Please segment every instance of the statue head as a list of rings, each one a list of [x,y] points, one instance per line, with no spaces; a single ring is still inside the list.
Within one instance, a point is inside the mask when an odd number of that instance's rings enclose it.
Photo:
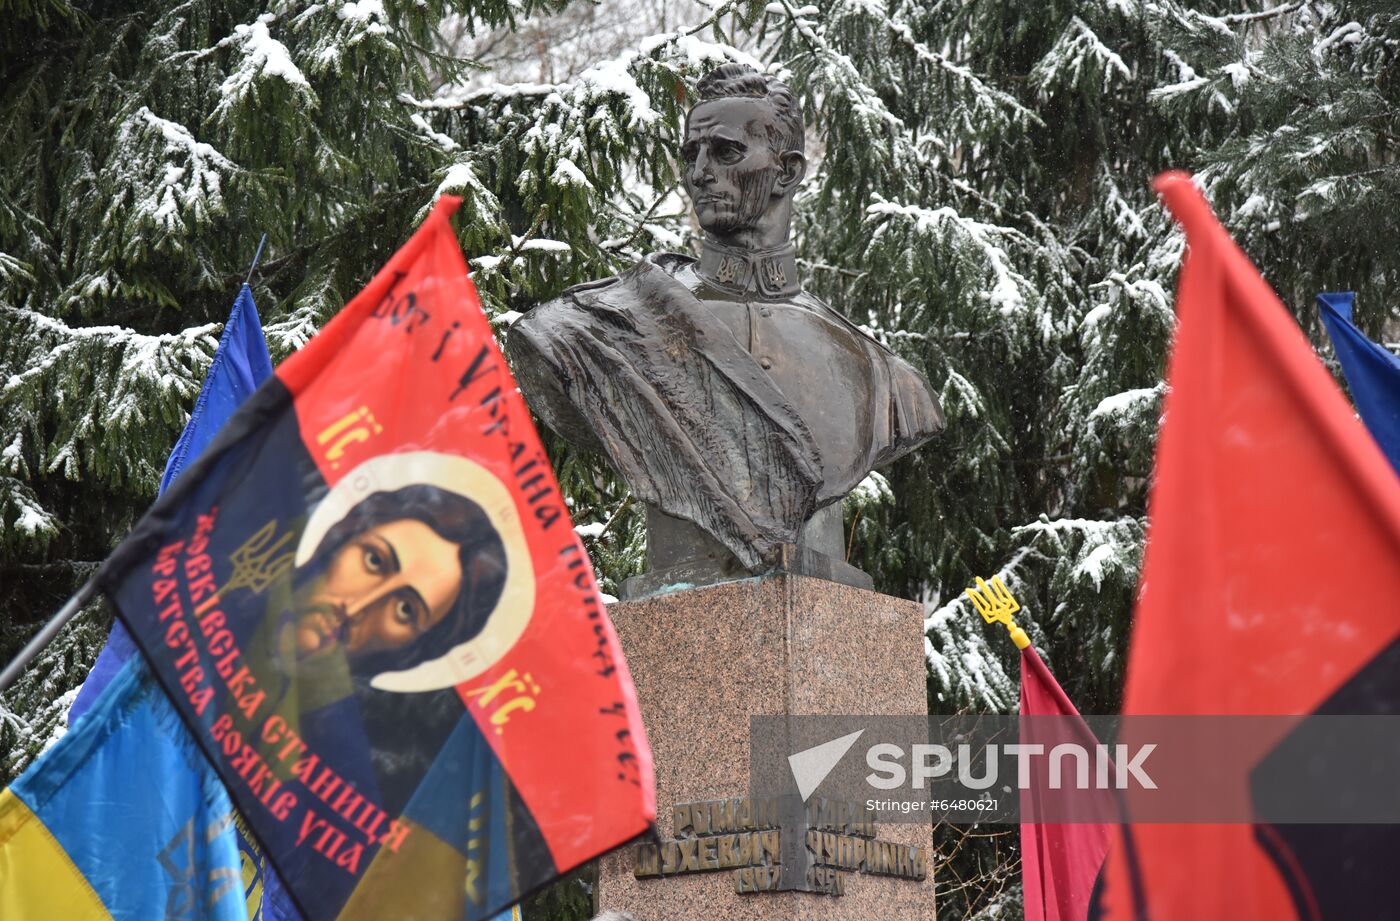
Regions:
[[[720,243],[748,249],[768,248],[788,240],[792,197],[805,172],[804,127],[800,103],[786,85],[743,64],[728,63],[712,71],[699,82],[699,100],[689,113],[683,147],[683,183],[703,230]]]

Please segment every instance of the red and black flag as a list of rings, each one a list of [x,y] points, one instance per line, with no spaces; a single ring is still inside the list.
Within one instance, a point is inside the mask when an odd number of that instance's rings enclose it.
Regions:
[[[1025,920],[1030,921],[1085,921],[1097,917],[1094,905],[1110,840],[1111,823],[1118,817],[1111,792],[1103,790],[1077,790],[1074,799],[1080,822],[1046,822],[1038,817],[1037,800],[1053,793],[1047,777],[1036,774],[1036,783],[1022,793],[1021,839]],[[1070,743],[1090,752],[1096,751],[1099,741],[1028,640],[1021,647],[1020,736],[1021,745],[1040,745],[1043,751],[1052,752],[1057,744]]]
[[[1218,824],[1139,823],[1115,829],[1108,868],[1107,917],[1115,919],[1208,919],[1300,921],[1400,918],[1393,862],[1400,849],[1400,825],[1297,821],[1297,801],[1315,795],[1318,783],[1358,789],[1363,776],[1336,751],[1296,745],[1299,732],[1341,713],[1359,717],[1400,712],[1400,484],[1285,307],[1217,220],[1188,176],[1168,173],[1156,186],[1186,234],[1187,252],[1176,295],[1179,327],[1168,371],[1169,387],[1157,450],[1142,586],[1136,610],[1123,713],[1257,717],[1274,714],[1300,718],[1236,723],[1256,727],[1210,770],[1213,797],[1248,819]],[[1393,788],[1397,763],[1393,722],[1390,733],[1382,767],[1383,789]],[[1126,720],[1121,741],[1132,743],[1144,724]],[[1144,795],[1124,797],[1130,821]],[[1289,790],[1292,803],[1270,795]]]
[[[198,462],[165,493],[105,565],[99,580],[308,918],[478,919],[490,916],[549,879],[648,830],[656,814],[652,765],[630,678],[554,474],[482,311],[448,218],[459,202],[444,197],[414,236],[354,300],[245,403]]]
[[[1020,829],[1025,921],[1097,921],[1111,824],[1117,821],[1118,810],[1111,791],[1088,786],[1087,775],[1078,785],[1062,783],[1062,762],[1052,769],[1049,763],[1065,750],[1098,753],[1103,746],[1038,654],[1027,634],[1012,617],[1021,607],[998,575],[989,582],[980,579],[966,593],[986,622],[1003,624],[1020,652],[1021,676],[1018,736],[1022,752],[1048,755],[1045,760],[1017,767],[1020,790]]]

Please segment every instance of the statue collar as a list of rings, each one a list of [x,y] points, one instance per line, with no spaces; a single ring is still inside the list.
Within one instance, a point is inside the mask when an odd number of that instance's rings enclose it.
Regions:
[[[707,239],[704,243],[698,267],[699,274],[707,281],[722,289],[742,295],[754,291],[763,297],[773,299],[795,295],[801,290],[797,275],[794,249],[790,242],[766,250],[748,250],[723,245]]]

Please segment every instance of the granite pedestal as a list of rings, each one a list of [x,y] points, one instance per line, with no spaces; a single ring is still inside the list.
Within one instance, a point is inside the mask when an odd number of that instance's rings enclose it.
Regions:
[[[917,603],[811,577],[775,574],[615,603],[608,608],[633,676],[656,767],[659,829],[662,840],[691,835],[673,827],[676,805],[749,797],[751,716],[834,714],[909,715],[927,712],[922,611]],[[868,919],[933,921],[934,888],[931,870],[923,880],[852,872],[842,874],[841,895],[804,891],[738,892],[733,870],[636,877],[639,853],[650,853],[631,845],[602,859],[597,890],[598,909],[626,910],[642,921],[685,919]],[[920,849],[931,869],[932,828],[925,824],[878,824],[874,832],[882,842]],[[803,831],[787,829],[783,858],[803,846]],[[757,855],[760,844],[756,833],[751,845]]]

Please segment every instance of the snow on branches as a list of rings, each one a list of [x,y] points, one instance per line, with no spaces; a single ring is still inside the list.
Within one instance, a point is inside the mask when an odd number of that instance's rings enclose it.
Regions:
[[[491,314],[529,305],[558,288],[566,273],[605,275],[623,267],[658,240],[679,241],[676,159],[679,123],[697,79],[726,60],[762,64],[737,48],[699,38],[706,24],[645,37],[617,56],[591,65],[566,82],[494,84],[461,92],[447,86],[434,99],[403,99],[424,121],[419,125],[427,137],[450,136],[455,142],[438,171],[438,190],[464,196],[464,245],[477,272],[475,279]],[[528,217],[525,232],[505,230],[507,208],[515,208]],[[664,200],[672,201],[666,219],[657,213]],[[543,245],[548,241],[567,241],[566,249]]]
[[[249,24],[240,24],[235,27],[233,42],[240,56],[237,65],[219,87],[220,100],[214,110],[214,116],[223,120],[233,110],[250,102],[256,103],[259,92],[268,92],[268,82],[286,90],[303,105],[315,106],[316,98],[305,76],[293,61],[286,46],[271,35],[270,25],[276,22],[276,16],[268,12]]]
[[[104,218],[104,225],[119,232],[124,258],[134,259],[149,235],[149,245],[156,249],[178,246],[175,241],[207,227],[212,220],[226,211],[224,191],[227,179],[238,172],[238,166],[209,144],[198,141],[185,126],[158,116],[143,105],[121,123],[112,160],[114,193]]]
[[[0,438],[6,445],[0,452],[0,545],[12,550],[43,543],[57,535],[59,521],[23,482],[55,476],[153,496],[159,481],[163,459],[148,444],[172,445],[217,345],[218,325],[205,325],[166,335],[143,335],[121,327],[73,327],[30,310],[0,306],[0,354],[4,367],[17,369],[0,383]]]
[[[695,234],[677,189],[677,147],[697,80],[714,65],[738,60],[786,79],[808,110],[808,173],[794,211],[803,284],[925,372],[942,399],[949,426],[940,439],[868,480],[847,505],[848,554],[888,592],[927,599],[930,672],[942,706],[1001,709],[1013,703],[1013,660],[997,636],[990,647],[953,593],[975,576],[1000,571],[1024,594],[1035,638],[1083,706],[1112,707],[1136,573],[1180,242],[1145,183],[1157,169],[1194,166],[1228,221],[1289,299],[1303,304],[1326,278],[1357,279],[1362,309],[1379,311],[1400,276],[1384,235],[1366,231],[1393,215],[1400,108],[1386,75],[1400,18],[1376,4],[1155,0],[1078,0],[1065,4],[958,4],[884,0],[712,2],[664,10],[660,23],[556,72],[526,57],[506,79],[486,73],[466,54],[560,6],[578,25],[594,13],[555,0],[277,0],[141,0],[51,32],[24,21],[25,40],[49,42],[49,64],[18,66],[0,104],[0,143],[11,166],[0,178],[0,535],[3,563],[99,556],[146,501],[207,363],[215,332],[263,230],[272,242],[254,286],[274,356],[298,347],[347,300],[441,193],[465,198],[456,226],[496,330],[508,337],[510,320],[570,285],[619,271],[650,250],[687,248]],[[597,460],[553,441],[549,448],[607,586],[642,567],[642,512]],[[483,42],[452,44],[445,26]]]

